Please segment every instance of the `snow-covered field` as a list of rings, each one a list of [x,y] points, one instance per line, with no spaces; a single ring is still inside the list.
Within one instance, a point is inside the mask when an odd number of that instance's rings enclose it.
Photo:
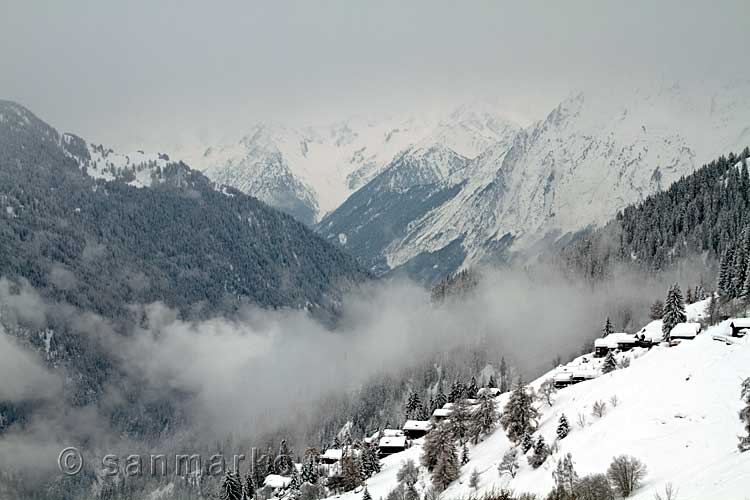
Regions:
[[[679,489],[679,500],[702,499],[741,500],[750,497],[750,453],[739,454],[736,438],[744,431],[737,415],[742,405],[739,395],[741,381],[750,375],[750,338],[741,339],[730,345],[712,339],[713,335],[728,335],[728,321],[706,330],[695,339],[671,348],[658,346],[639,356],[632,356],[631,366],[558,391],[551,407],[544,403],[537,403],[541,412],[538,431],[549,445],[557,442],[557,449],[539,469],[533,470],[522,456],[519,461],[520,468],[515,478],[498,474],[498,465],[511,444],[501,427],[479,445],[469,447],[470,462],[461,468],[461,476],[440,496],[447,499],[462,498],[501,488],[544,495],[554,486],[552,471],[561,457],[571,452],[579,476],[594,473],[604,473],[614,456],[626,454],[639,458],[649,468],[643,484],[631,498],[650,499],[670,481]],[[396,474],[402,462],[412,458],[418,465],[423,446],[419,440],[407,451],[384,458],[382,471],[367,481],[367,486],[374,499],[384,498],[396,484]],[[569,421],[572,431],[565,439],[557,441],[556,431],[559,417],[564,413]],[[607,411],[600,419],[591,415],[592,405],[597,401],[606,401]],[[468,485],[473,469],[480,474],[479,486],[475,491]],[[419,489],[430,485],[429,473],[421,467]],[[337,496],[347,500],[360,499],[363,493],[359,490]],[[554,374],[554,370],[531,383],[536,387]],[[501,409],[508,398],[507,393],[495,398]],[[696,303],[689,311],[693,317],[700,307]],[[579,426],[579,415],[583,415],[585,426]],[[613,397],[617,398],[616,407],[611,402]]]

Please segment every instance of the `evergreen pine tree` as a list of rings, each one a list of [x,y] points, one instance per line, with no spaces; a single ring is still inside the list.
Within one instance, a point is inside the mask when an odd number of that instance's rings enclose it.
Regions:
[[[450,449],[444,450],[438,457],[437,462],[432,472],[432,481],[433,485],[438,491],[442,491],[446,489],[448,485],[459,477],[459,469],[458,460],[456,455],[455,446]]]
[[[603,361],[602,367],[601,369],[603,374],[609,373],[613,371],[617,368],[616,361],[614,357],[613,353],[610,349],[605,357]]]
[[[292,457],[292,453],[285,439],[282,439],[280,445],[278,455],[276,458],[276,466],[277,472],[283,475],[290,475],[294,466]]]
[[[543,436],[540,435],[534,446],[534,451],[533,456],[529,458],[529,462],[532,467],[536,469],[544,463],[549,454],[549,449],[546,444],[544,440]]]
[[[471,415],[471,432],[474,444],[478,443],[482,436],[491,433],[495,427],[498,417],[497,404],[490,394],[484,393],[480,399],[479,403]]]
[[[574,464],[571,453],[567,453],[558,463],[556,469],[552,474],[556,484],[555,491],[565,493],[562,498],[571,499],[575,499],[575,489],[578,482],[578,476],[574,468]]]
[[[695,302],[692,289],[689,286],[686,292],[685,301],[686,304],[691,304]]]
[[[450,431],[445,423],[440,423],[426,435],[423,447],[423,451],[421,459],[423,465],[431,472],[436,467],[439,457],[444,454],[451,452],[455,453],[456,450],[453,437]]]
[[[669,334],[673,327],[678,324],[686,321],[686,314],[681,292],[678,283],[675,282],[669,289],[665,302],[664,308],[662,332],[664,341],[669,341]]]
[[[563,439],[569,434],[570,428],[566,417],[563,413],[559,420],[558,426],[556,432],[559,439]]]
[[[245,479],[243,492],[245,500],[251,500],[254,498],[256,489],[253,476],[252,471],[248,471]]]
[[[351,454],[346,454],[341,460],[341,465],[342,475],[341,484],[345,491],[349,491],[354,489],[361,485],[363,480],[362,474],[361,465],[357,457]]]
[[[227,471],[220,486],[219,498],[222,500],[242,500],[243,491],[243,487],[238,473],[234,471]]]
[[[480,476],[477,470],[475,469],[474,469],[470,477],[469,483],[469,487],[473,489],[477,489],[479,485],[479,480]]]
[[[486,387],[491,388],[498,388],[497,382],[495,377],[493,373],[489,378],[487,383]]]
[[[720,271],[717,286],[719,294],[723,299],[730,298],[731,287],[733,280],[733,276],[732,274],[733,270],[732,266],[734,262],[734,252],[732,246],[727,246],[722,256],[720,263]]]
[[[525,432],[521,441],[521,448],[524,454],[529,452],[528,451],[533,447],[533,440],[531,435],[529,432]]]
[[[538,416],[538,410],[532,405],[532,397],[527,391],[520,378],[505,407],[500,420],[510,440],[517,444],[522,439],[525,433],[532,433],[536,427],[536,419]]]
[[[299,474],[295,465],[293,463],[291,467],[289,489],[293,495],[298,494],[302,483],[301,482]]]
[[[466,389],[466,397],[471,399],[475,399],[477,397],[478,387],[476,377],[473,376],[469,384]]]
[[[467,445],[464,443],[462,447],[461,461],[461,465],[465,465],[470,462],[469,451]]]
[[[744,245],[739,245],[735,252],[734,257],[732,277],[732,282],[730,288],[731,297],[740,297],[742,294],[745,282],[747,260]]]
[[[450,392],[448,396],[448,401],[454,404],[457,400],[462,399],[464,391],[463,385],[457,379],[452,385]]]
[[[447,397],[443,391],[442,380],[439,384],[438,388],[438,392],[435,397],[435,407],[437,408],[441,408],[448,402],[448,398]]]
[[[447,422],[447,425],[454,439],[457,440],[461,443],[465,442],[469,435],[471,417],[471,413],[465,399],[459,399],[454,402],[452,407],[450,417]]]
[[[614,328],[609,317],[607,317],[602,329],[602,337],[605,337],[613,333],[614,333]]]
[[[365,486],[363,494],[362,500],[372,500],[371,494],[370,494],[368,489],[367,486]]]

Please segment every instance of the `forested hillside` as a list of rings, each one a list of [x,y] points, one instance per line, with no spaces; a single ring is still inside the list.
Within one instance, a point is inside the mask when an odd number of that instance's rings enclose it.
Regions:
[[[337,250],[296,221],[233,189],[216,190],[207,178],[182,164],[169,164],[159,172],[161,181],[150,188],[138,188],[121,181],[108,182],[90,177],[82,170],[71,141],[64,141],[54,129],[17,104],[0,101],[0,274],[5,277],[25,279],[47,296],[113,318],[125,314],[128,304],[161,301],[187,314],[198,315],[235,310],[240,303],[248,302],[271,307],[305,307],[331,309],[338,300],[337,286],[362,280],[368,276],[353,259]]]
[[[711,162],[692,174],[679,180],[667,189],[625,209],[604,227],[575,240],[560,251],[565,266],[574,273],[597,279],[607,276],[616,264],[625,264],[649,271],[659,271],[667,269],[689,256],[699,256],[710,266],[724,257],[724,268],[736,269],[729,278],[734,289],[719,290],[736,296],[741,290],[750,249],[748,244],[750,233],[750,182],[747,163],[750,152],[747,148],[739,155],[731,154]]]

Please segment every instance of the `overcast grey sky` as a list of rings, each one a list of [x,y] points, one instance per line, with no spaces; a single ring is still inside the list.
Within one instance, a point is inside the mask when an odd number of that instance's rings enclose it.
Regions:
[[[746,1],[522,1],[271,1],[267,2],[143,1],[66,1],[0,0],[0,98],[17,100],[61,130],[75,131],[88,139],[121,148],[168,143],[186,132],[239,129],[257,120],[271,118],[286,121],[323,122],[374,110],[418,110],[483,95],[500,98],[512,112],[536,119],[576,87],[615,80],[703,78],[707,76],[746,78],[750,73],[746,52],[750,46],[750,3]]]

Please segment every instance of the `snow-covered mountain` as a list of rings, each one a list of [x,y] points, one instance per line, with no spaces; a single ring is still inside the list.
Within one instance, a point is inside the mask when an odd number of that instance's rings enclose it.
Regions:
[[[663,496],[666,483],[673,483],[681,500],[741,500],[746,498],[750,479],[750,453],[740,453],[737,448],[738,438],[744,431],[737,414],[741,408],[740,384],[747,375],[750,358],[750,338],[733,339],[734,343],[718,342],[713,336],[725,338],[729,333],[728,321],[708,329],[692,340],[671,348],[658,346],[649,350],[637,349],[617,356],[631,359],[630,366],[557,391],[551,406],[544,402],[536,402],[540,412],[539,427],[533,438],[541,436],[554,451],[538,469],[532,468],[519,450],[519,468],[514,478],[497,470],[503,455],[513,446],[500,426],[478,445],[469,444],[469,462],[461,467],[459,478],[442,493],[441,498],[481,498],[483,494],[506,489],[537,494],[542,499],[555,486],[552,473],[560,459],[570,452],[579,476],[605,472],[613,457],[625,454],[636,457],[646,465],[647,472],[642,485],[631,497],[635,499],[652,499],[657,491]],[[419,466],[424,439],[415,441],[412,447],[383,459],[381,471],[366,481],[371,498],[384,498],[397,486],[397,473],[404,461],[411,459]],[[570,433],[563,439],[557,439],[558,418],[564,414],[570,425]],[[420,466],[418,490],[423,491],[431,485],[429,471]],[[706,305],[705,301],[688,306],[688,318],[695,319]],[[335,497],[341,500],[360,500],[362,488]],[[559,367],[529,384],[536,389],[563,367]],[[607,405],[601,418],[592,414],[592,406],[601,400]],[[509,392],[495,398],[500,410],[507,403]],[[479,476],[477,489],[469,487],[470,477],[475,470]],[[588,354],[585,366],[600,364],[602,359]],[[658,321],[646,326],[660,330]],[[582,357],[570,364],[583,364]]]
[[[428,186],[420,185],[417,200],[422,209],[407,208],[416,196],[408,190],[387,190],[366,185],[359,192],[322,220],[318,229],[328,240],[337,241],[378,272],[402,268],[429,282],[463,265],[491,258],[507,250],[532,252],[536,246],[592,225],[600,225],[613,217],[618,210],[664,188],[716,156],[750,145],[750,83],[744,83],[720,88],[663,86],[625,92],[605,91],[576,93],[564,101],[541,121],[493,144],[462,168]],[[416,217],[395,224],[389,215],[377,210],[383,199]],[[391,241],[382,241],[383,232],[393,234]],[[424,202],[427,191],[431,196],[429,207]],[[376,177],[371,183],[379,186],[384,183]],[[358,209],[351,205],[356,198]]]
[[[206,147],[198,153],[195,148],[179,153],[189,164],[203,171],[215,182],[232,186],[290,213],[304,222],[311,224],[339,206],[350,194],[373,178],[407,149],[425,149],[437,144],[466,157],[474,157],[496,142],[517,131],[519,127],[512,122],[477,106],[464,106],[438,118],[392,116],[384,118],[354,118],[328,126],[295,128],[273,123],[257,125],[238,141],[223,145]]]

